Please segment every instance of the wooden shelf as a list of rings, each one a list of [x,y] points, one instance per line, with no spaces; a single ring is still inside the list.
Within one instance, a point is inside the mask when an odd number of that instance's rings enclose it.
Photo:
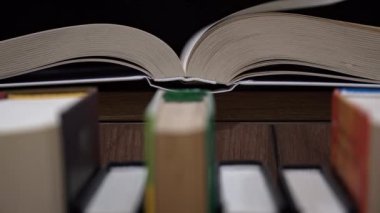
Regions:
[[[215,94],[216,108],[216,120],[221,122],[262,121],[278,122],[279,121],[329,121],[331,112],[330,108],[332,89],[326,89],[320,90],[312,89],[296,88],[290,89],[282,87],[276,88],[266,88],[261,88],[246,90],[239,90],[226,93]],[[125,121],[130,122],[143,121],[143,116],[145,108],[151,99],[154,93],[153,89],[138,90],[132,91],[123,87],[99,87],[100,121],[116,122]]]
[[[322,165],[327,165],[329,153],[330,125],[328,122],[286,123],[267,123],[245,122],[218,122],[216,126],[216,150],[218,160],[257,160],[262,162],[268,169],[275,178],[278,166],[287,165],[301,165],[305,164]],[[101,159],[103,166],[110,162],[137,161],[143,160],[143,123],[100,123],[101,153]]]
[[[330,132],[331,98],[332,88],[312,88],[258,87],[256,88],[245,88],[226,93],[215,94],[216,108],[216,151],[218,160],[256,160],[261,161],[275,179],[278,168],[283,165],[302,165],[306,164],[323,165],[328,165]],[[105,165],[109,162],[138,161],[143,160],[143,123],[144,111],[156,90],[143,85],[119,84],[106,84],[99,87],[101,158],[102,164]]]

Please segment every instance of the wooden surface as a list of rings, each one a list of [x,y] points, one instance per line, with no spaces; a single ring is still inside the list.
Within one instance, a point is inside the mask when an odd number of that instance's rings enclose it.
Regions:
[[[240,122],[236,123],[230,122],[225,122],[216,124],[216,140],[217,156],[219,161],[253,160],[262,162],[265,167],[269,170],[272,175],[276,175],[276,165],[274,147],[275,143],[270,124],[260,124],[248,122]]]
[[[279,164],[284,165],[310,164],[311,165],[327,165],[329,158],[330,125],[325,123],[316,123],[312,124],[298,123],[288,124],[290,123],[286,123],[282,124],[273,125],[276,133],[276,138],[278,149],[278,154]]]
[[[310,164],[324,165],[328,164],[329,149],[330,109],[332,88],[314,88],[258,87],[257,88],[239,89],[226,93],[215,94],[216,108],[216,136],[217,156],[218,160],[254,160],[261,161],[274,177],[278,168],[283,165],[301,165]],[[106,165],[109,162],[138,161],[143,160],[143,120],[144,110],[154,94],[155,89],[140,84],[129,85],[104,85],[99,87],[99,101],[101,152],[102,165]]]
[[[106,165],[109,162],[141,161],[143,158],[142,151],[143,153],[143,124],[139,123],[102,123],[99,128],[100,134],[100,147],[101,161],[102,165]]]
[[[217,156],[218,160],[254,160],[261,161],[267,168],[273,176],[276,176],[277,168],[282,165],[300,165],[304,164],[323,165],[327,165],[329,149],[328,148],[330,136],[329,130],[330,126],[328,122],[298,123],[267,123],[245,122],[217,122],[216,137]],[[106,165],[109,162],[137,161],[143,160],[143,123],[100,123],[101,152],[101,157],[102,165]]]
[[[215,94],[216,108],[216,120],[222,122],[235,122],[239,121],[252,122],[257,122],[268,121],[272,122],[287,121],[327,121],[330,119],[331,89],[319,90],[306,89],[292,90],[281,88],[276,90],[271,89],[267,89],[243,91],[234,91],[226,93]],[[154,90],[145,90],[133,91],[121,89],[105,89],[101,87],[99,91],[100,120],[104,122],[142,122],[145,108],[154,94]]]

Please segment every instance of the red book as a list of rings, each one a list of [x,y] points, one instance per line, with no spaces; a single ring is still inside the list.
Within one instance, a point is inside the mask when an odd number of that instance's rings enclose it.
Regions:
[[[0,90],[0,99],[4,99],[8,96],[7,95],[5,92],[1,92]]]
[[[380,212],[380,202],[377,201],[380,196],[380,160],[378,153],[380,149],[380,90],[366,90],[344,89],[335,91],[333,97],[332,120],[331,161],[332,165],[358,204],[360,212]]]

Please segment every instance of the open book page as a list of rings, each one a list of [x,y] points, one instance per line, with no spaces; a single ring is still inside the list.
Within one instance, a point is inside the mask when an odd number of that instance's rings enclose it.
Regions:
[[[359,78],[380,81],[378,60],[380,55],[378,50],[380,46],[379,28],[357,24],[304,15],[289,13],[268,12],[251,14],[243,17],[236,17],[231,20],[221,22],[210,30],[206,32],[193,50],[187,66],[186,76],[203,78],[225,84],[230,84],[243,75],[249,77],[259,71],[290,71],[323,73],[346,76],[350,75]],[[317,69],[317,70],[300,69],[301,66]]]
[[[345,0],[280,0],[269,2],[241,10],[203,28],[189,40],[183,49],[180,59],[174,50],[161,39],[145,31],[131,27],[112,24],[88,24],[54,29],[0,41],[0,87],[55,85],[146,80],[154,87],[178,88],[184,85],[168,83],[181,83],[189,81],[197,81],[189,87],[204,83],[211,87],[226,86],[228,91],[237,85],[251,86],[256,85],[278,85],[335,86],[353,82],[355,86],[360,82],[364,86],[372,87],[380,82],[379,66],[380,52],[380,28],[313,16],[291,13],[269,12],[296,9],[302,9],[338,3]],[[85,62],[123,65],[119,70],[97,67],[96,73],[88,71],[84,72],[79,66]],[[75,63],[75,68],[66,69],[66,65]],[[43,69],[44,76],[38,74]],[[277,77],[274,82],[272,77]]]
[[[81,62],[108,62],[132,67],[141,71],[151,77],[157,79],[179,77],[184,75],[179,59],[175,52],[164,42],[152,34],[146,32],[132,27],[110,24],[88,24],[54,29],[31,34],[2,41],[0,41],[0,79],[8,78],[14,76],[19,75],[46,68],[65,64]]]
[[[333,4],[345,1],[347,0],[275,0],[277,1],[273,1],[265,3],[255,6],[241,10],[226,17],[226,19],[237,16],[248,14],[263,12],[278,11],[293,10],[300,9],[304,9],[323,6],[327,6]]]
[[[243,15],[263,12],[280,11],[299,9],[303,9],[322,6],[325,6],[345,1],[346,0],[276,0],[272,1],[244,9],[230,15],[214,23],[208,25],[203,28],[194,34],[188,41],[185,45],[181,53],[180,57],[182,64],[183,69],[186,71],[188,61],[190,56],[193,49],[201,38],[210,28],[214,26],[218,23],[224,20],[234,17]]]

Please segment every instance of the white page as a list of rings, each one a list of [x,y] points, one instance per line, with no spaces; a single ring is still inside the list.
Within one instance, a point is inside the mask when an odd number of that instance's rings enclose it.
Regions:
[[[224,212],[234,213],[239,212],[277,212],[276,206],[270,190],[265,179],[265,177],[259,165],[222,165],[220,169],[221,199],[222,199]]]
[[[111,168],[104,180],[99,187],[96,193],[93,197],[88,205],[85,210],[86,213],[129,213],[136,212],[140,204],[141,200],[143,196],[143,192],[145,188],[145,183],[147,176],[147,171],[145,167],[139,166],[127,166],[123,167],[115,167]]]
[[[183,48],[180,55],[180,59],[182,64],[183,69],[186,71],[189,58],[193,49],[205,32],[219,22],[225,19],[232,17],[246,14],[250,14],[262,12],[269,12],[290,10],[297,9],[303,9],[315,7],[325,6],[345,1],[346,0],[275,0],[261,4],[244,9],[230,15],[218,21],[208,25],[204,27],[195,33],[188,41]]]
[[[60,98],[36,99],[10,99],[0,100],[0,134],[8,134],[13,132],[28,131],[38,128],[41,128],[57,124],[61,112],[76,103],[80,99],[77,97],[58,97]]]
[[[290,193],[295,203],[297,208],[302,212],[307,213],[342,213],[346,212],[346,211],[343,205],[329,185],[319,169],[284,169],[283,171],[285,180],[287,184]]]

